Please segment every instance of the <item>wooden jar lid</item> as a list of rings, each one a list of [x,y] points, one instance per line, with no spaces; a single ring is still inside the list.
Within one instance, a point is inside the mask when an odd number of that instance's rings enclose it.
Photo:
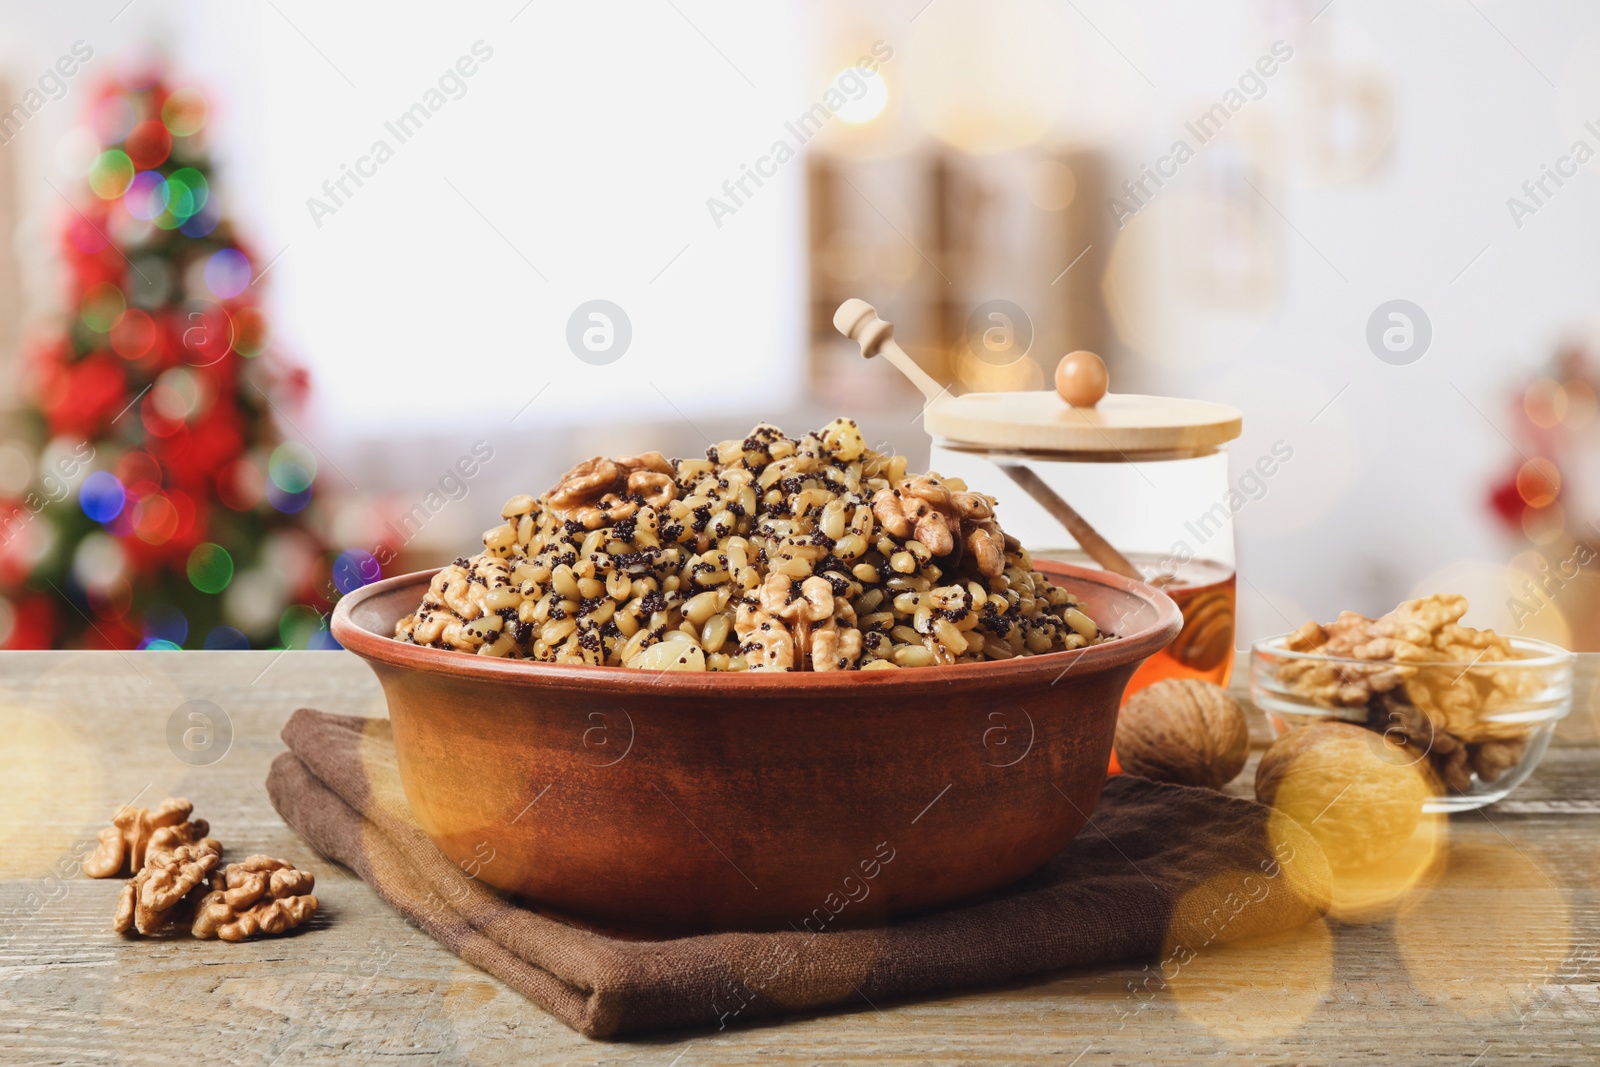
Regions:
[[[1229,406],[1204,401],[1144,395],[1107,393],[1094,407],[1071,407],[1053,390],[1017,392],[975,392],[956,397],[946,395],[928,406],[922,418],[928,433],[952,445],[974,449],[1107,454],[1108,459],[1160,453],[1203,453],[1238,437],[1242,429],[1242,412]]]
[[[975,450],[1073,454],[1104,461],[1203,454],[1240,436],[1243,416],[1236,408],[1204,401],[1106,392],[1110,380],[1102,359],[1085,349],[1066,354],[1056,368],[1057,391],[977,392],[954,397],[893,341],[893,328],[865,301],[854,297],[843,302],[834,314],[834,325],[841,334],[859,343],[864,358],[882,353],[929,400],[921,418],[927,433],[953,447]]]

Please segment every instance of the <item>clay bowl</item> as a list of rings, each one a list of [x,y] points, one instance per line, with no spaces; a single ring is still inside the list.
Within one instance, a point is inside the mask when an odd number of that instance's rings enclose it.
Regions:
[[[380,580],[341,598],[332,620],[332,635],[371,665],[385,691],[405,794],[420,824],[446,854],[488,884],[554,908],[599,920],[674,927],[834,929],[934,907],[1006,885],[1039,867],[1079,833],[1102,792],[1121,694],[1135,669],[1177,635],[1182,618],[1170,598],[1148,586],[1102,571],[1042,563],[1118,640],[1085,649],[989,663],[876,672],[691,674],[511,661],[405,644],[390,639],[396,620],[416,607],[434,571]]]

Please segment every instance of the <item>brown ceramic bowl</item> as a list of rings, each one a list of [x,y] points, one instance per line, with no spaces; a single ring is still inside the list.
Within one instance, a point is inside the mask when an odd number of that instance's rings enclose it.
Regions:
[[[371,665],[385,690],[405,793],[422,827],[445,853],[488,884],[565,911],[604,920],[688,927],[833,929],[938,906],[1008,884],[1040,866],[1079,833],[1102,792],[1121,694],[1136,668],[1177,634],[1182,619],[1173,601],[1155,589],[1106,572],[1041,562],[1117,640],[1080,650],[985,663],[872,672],[802,673],[669,673],[503,660],[393,641],[394,623],[418,604],[433,571],[389,578],[342,597],[332,619],[332,635]]]

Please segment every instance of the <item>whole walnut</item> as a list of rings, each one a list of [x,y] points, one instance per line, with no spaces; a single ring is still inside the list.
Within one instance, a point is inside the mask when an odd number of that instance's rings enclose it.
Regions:
[[[1170,679],[1155,683],[1133,695],[1119,713],[1114,744],[1118,760],[1125,772],[1159,781],[1218,789],[1236,777],[1248,759],[1249,744],[1248,725],[1242,708],[1223,687],[1195,679]]]
[[[1258,767],[1255,786],[1258,801],[1294,818],[1320,843],[1334,872],[1358,870],[1394,856],[1412,840],[1430,790],[1424,767],[1384,752],[1384,738],[1363,727],[1344,722],[1319,722],[1290,731],[1267,748]]]

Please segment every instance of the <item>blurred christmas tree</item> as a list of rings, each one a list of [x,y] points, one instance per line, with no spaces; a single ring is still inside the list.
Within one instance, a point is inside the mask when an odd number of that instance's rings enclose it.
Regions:
[[[28,354],[25,421],[30,424],[32,485],[20,498],[0,502],[0,647],[262,648],[330,646],[324,619],[332,592],[326,551],[309,518],[318,466],[314,451],[279,436],[273,416],[304,401],[308,376],[267,353],[268,326],[251,283],[261,265],[232,232],[211,182],[205,97],[193,88],[170,89],[159,67],[147,61],[140,73],[126,73],[93,101],[89,117],[98,148],[83,190],[63,190],[73,202],[63,241],[70,319],[62,333],[34,346]]]

